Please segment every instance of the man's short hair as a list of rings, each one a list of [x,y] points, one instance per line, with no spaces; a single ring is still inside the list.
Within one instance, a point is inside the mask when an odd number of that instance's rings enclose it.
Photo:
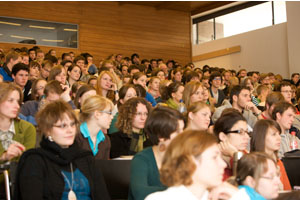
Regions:
[[[262,84],[258,86],[256,92],[257,90],[257,95],[259,95],[263,92],[261,91],[268,90],[269,90],[269,87],[266,85]]]
[[[27,71],[29,74],[29,68],[26,64],[20,63],[18,63],[14,65],[12,69],[12,75],[16,76],[17,73],[22,70]]]
[[[290,86],[291,88],[291,83],[290,83],[286,81],[282,81],[275,89],[275,91],[277,91],[281,92],[282,87]]]
[[[58,59],[56,57],[49,54],[46,56],[45,56],[44,60],[50,60],[53,64],[57,64],[58,63]]]
[[[56,80],[52,80],[48,82],[45,87],[44,92],[44,93],[46,97],[51,93],[55,93],[60,95],[64,92],[63,91],[61,87],[60,82]]]
[[[296,113],[296,108],[291,104],[285,101],[281,101],[281,102],[276,103],[272,113],[272,119],[276,121],[277,117],[278,116],[276,116],[278,112],[281,115],[287,110],[290,108]]]
[[[232,105],[233,101],[233,96],[239,96],[240,92],[243,90],[249,90],[250,92],[250,88],[245,86],[236,85],[232,87],[230,94],[230,102]]]
[[[291,79],[292,78],[297,75],[299,75],[299,73],[294,73],[291,75]]]
[[[129,73],[134,69],[138,69],[141,73],[140,67],[136,65],[130,65],[128,68],[128,73]]]
[[[277,102],[285,101],[284,96],[279,92],[273,92],[269,94],[268,95],[266,99],[266,106],[267,104],[270,108],[273,104],[279,103]]]
[[[12,58],[14,61],[18,59],[20,55],[20,54],[14,51],[12,51],[7,54],[6,55],[6,63],[9,63]]]
[[[80,56],[77,56],[75,57],[73,62],[74,62],[75,65],[79,60],[83,60],[85,63],[85,58],[84,57],[79,55]]]
[[[220,72],[216,71],[212,72],[214,73],[211,73],[209,80],[210,85],[211,84],[213,80],[217,77],[220,77],[222,82],[222,76]]]

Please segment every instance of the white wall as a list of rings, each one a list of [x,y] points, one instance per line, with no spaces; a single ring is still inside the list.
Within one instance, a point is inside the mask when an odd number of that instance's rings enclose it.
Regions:
[[[286,28],[287,24],[285,23],[260,29],[213,41],[197,45],[193,45],[192,50],[192,55],[194,56],[238,45],[241,45],[241,51],[233,54],[218,57],[202,61],[195,62],[195,65],[201,67],[206,64],[212,67],[223,67],[229,69],[233,69],[237,70],[245,68],[249,71],[258,71],[266,73],[268,72],[279,73],[285,78],[289,77],[288,64],[287,33]]]
[[[287,16],[287,31],[288,45],[289,65],[289,70],[290,74],[297,72],[299,73],[300,71],[300,25],[299,21],[300,17],[300,2],[286,2]]]

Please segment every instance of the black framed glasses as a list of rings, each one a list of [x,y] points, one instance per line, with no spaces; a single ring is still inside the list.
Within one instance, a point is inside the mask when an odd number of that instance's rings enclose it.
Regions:
[[[239,134],[243,136],[249,135],[247,136],[251,137],[251,133],[246,130],[241,129],[239,130],[235,130],[225,131],[223,132],[227,134],[231,133],[235,134]]]

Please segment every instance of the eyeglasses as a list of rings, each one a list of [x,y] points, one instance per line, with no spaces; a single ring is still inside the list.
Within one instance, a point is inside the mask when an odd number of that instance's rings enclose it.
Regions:
[[[105,111],[98,111],[101,113],[105,113],[111,115],[112,115],[112,111],[107,111],[103,110]]]
[[[246,135],[250,137],[251,137],[251,133],[250,133],[246,130],[240,129],[242,130],[235,130],[229,131],[225,131],[223,132],[227,134],[231,133],[235,134],[239,134],[243,136],[247,136]]]
[[[262,176],[259,178],[263,178],[269,180],[275,180],[276,178],[280,178],[281,174],[279,169],[277,169],[276,175],[270,176]]]
[[[288,90],[284,90],[286,91],[282,91],[280,92],[287,93],[292,93],[294,91]]]
[[[144,116],[147,117],[148,115],[148,113],[147,112],[143,113],[142,112],[139,112],[135,114],[140,117]]]
[[[68,129],[66,128],[71,127],[72,128],[76,126],[76,123],[74,122],[69,123],[71,124],[62,123],[64,124],[57,125],[53,125],[53,127],[56,127],[62,129]]]
[[[221,82],[221,78],[215,78],[212,80],[220,80]]]

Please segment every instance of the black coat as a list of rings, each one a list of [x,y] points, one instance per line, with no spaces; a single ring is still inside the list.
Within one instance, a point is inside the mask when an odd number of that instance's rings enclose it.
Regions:
[[[102,173],[94,167],[94,159],[92,153],[87,151],[81,150],[76,143],[66,149],[63,149],[55,143],[44,138],[41,142],[41,148],[28,150],[22,156],[19,162],[16,179],[16,186],[13,198],[20,200],[38,200],[42,199],[61,200],[65,184],[64,179],[61,173],[62,170],[66,171],[70,171],[70,163],[72,162],[74,172],[77,167],[88,180],[91,193],[91,199],[96,200],[105,199],[110,199]]]

